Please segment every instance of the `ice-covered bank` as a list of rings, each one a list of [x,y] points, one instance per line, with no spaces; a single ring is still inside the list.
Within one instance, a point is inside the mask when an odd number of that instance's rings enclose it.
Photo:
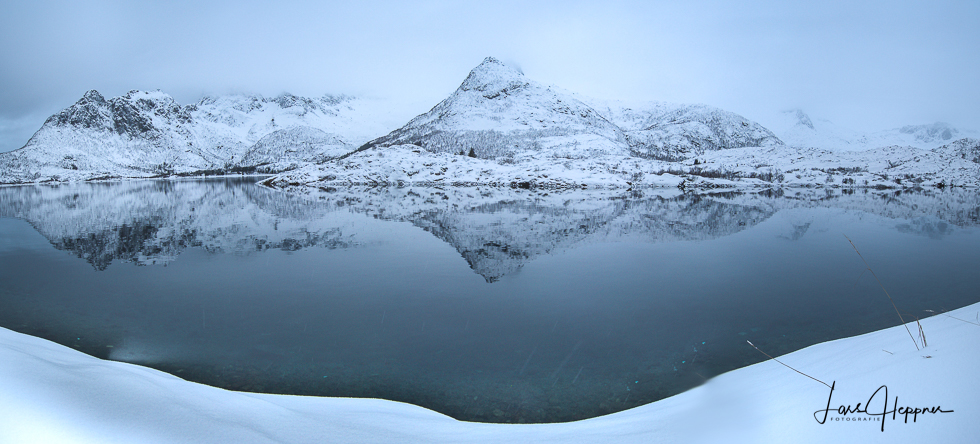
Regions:
[[[623,189],[634,187],[728,188],[789,187],[880,188],[944,188],[948,186],[980,188],[980,164],[953,155],[910,147],[887,147],[861,152],[840,153],[812,148],[762,147],[739,148],[712,152],[680,162],[670,162],[609,154],[552,158],[530,154],[517,155],[502,161],[469,157],[465,155],[428,152],[414,145],[398,145],[384,148],[372,148],[320,164],[313,164],[275,176],[261,183],[275,187],[302,191],[302,187],[387,186],[489,186],[556,189],[578,188]]]
[[[834,391],[771,360],[724,374],[695,389],[664,400],[608,416],[564,424],[524,425],[464,423],[413,405],[374,399],[317,398],[232,392],[185,381],[152,369],[94,358],[51,342],[0,328],[0,442],[24,443],[195,442],[564,442],[890,442],[974,442],[980,431],[980,384],[974,376],[980,361],[975,345],[980,335],[980,303],[921,321],[929,344],[917,351],[904,326],[816,345],[778,358],[783,362],[836,387]],[[926,410],[930,413],[906,413],[906,408]]]

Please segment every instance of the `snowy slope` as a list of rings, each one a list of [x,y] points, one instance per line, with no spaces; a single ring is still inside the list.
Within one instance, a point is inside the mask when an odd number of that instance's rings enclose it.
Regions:
[[[615,101],[604,102],[593,99],[584,100],[626,132],[629,144],[634,154],[641,157],[666,160],[679,160],[697,156],[709,151],[746,147],[775,146],[784,144],[773,133],[759,124],[734,113],[704,105],[691,105],[654,102],[631,104]]]
[[[685,189],[702,188],[786,187],[909,188],[959,186],[980,187],[980,164],[953,155],[910,147],[893,146],[864,151],[838,152],[813,148],[795,148],[783,146],[737,148],[706,152],[696,158],[675,162],[611,155],[559,161],[531,156],[517,157],[517,161],[500,163],[491,160],[446,153],[432,154],[413,144],[382,148],[376,147],[318,165],[311,165],[287,172],[262,182],[266,185],[291,190],[307,187],[331,187],[356,185],[433,186],[490,186],[551,189],[588,188],[680,187]]]
[[[726,184],[725,179],[731,180],[735,183],[745,183],[747,179],[759,178],[774,185],[784,186],[879,187],[903,188],[912,187],[980,186],[980,165],[959,156],[904,146],[890,146],[863,151],[834,151],[812,148],[767,147],[735,149],[708,153],[700,157],[698,165],[689,160],[681,170],[696,176],[695,181],[713,186]]]
[[[867,139],[869,144],[874,144],[877,137],[888,138],[897,136],[903,139],[904,144],[920,147],[934,147],[940,144],[947,143],[962,137],[961,131],[946,123],[941,122],[937,122],[932,124],[914,125],[908,125],[895,129],[872,134]]]
[[[346,154],[352,149],[339,135],[327,133],[319,129],[306,126],[297,126],[285,129],[277,130],[259,139],[245,154],[242,159],[243,165],[259,165],[257,170],[261,172],[274,172],[294,169],[310,162],[320,163],[332,158]]]
[[[667,173],[670,163],[633,157],[612,155],[569,159],[557,159],[526,153],[500,162],[490,159],[472,158],[464,155],[444,153],[432,153],[414,145],[397,145],[389,147],[373,147],[318,165],[310,165],[278,175],[262,182],[266,186],[295,190],[299,187],[329,187],[358,185],[477,186],[482,185],[529,188],[629,188],[635,186],[659,186],[674,187],[682,182],[682,178]]]
[[[980,139],[972,138],[963,138],[942,146],[933,149],[934,152],[953,156],[957,156],[962,159],[971,161],[976,163],[980,163]]]

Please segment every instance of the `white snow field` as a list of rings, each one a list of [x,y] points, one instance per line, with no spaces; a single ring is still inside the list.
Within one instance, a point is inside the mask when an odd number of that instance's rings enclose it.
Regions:
[[[369,442],[388,443],[483,443],[492,442],[629,443],[688,442],[803,443],[850,442],[873,443],[976,442],[980,426],[980,383],[975,376],[980,360],[975,344],[980,336],[980,303],[922,320],[929,344],[918,351],[904,325],[817,345],[776,358],[783,363],[834,386],[835,391],[772,360],[723,374],[692,390],[661,401],[606,416],[571,423],[527,425],[465,423],[416,406],[377,399],[323,398],[233,392],[189,382],[161,372],[130,364],[101,360],[45,340],[0,328],[0,443],[269,443]],[[882,310],[891,310],[883,297]],[[918,331],[913,321],[908,328]]]

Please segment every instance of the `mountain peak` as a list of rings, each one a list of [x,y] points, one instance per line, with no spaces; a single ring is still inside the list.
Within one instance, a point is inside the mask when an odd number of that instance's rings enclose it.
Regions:
[[[484,95],[490,98],[495,97],[496,93],[518,88],[528,83],[520,70],[508,65],[493,57],[487,57],[483,62],[472,70],[461,85],[460,90],[465,91],[469,91],[473,90],[485,93]]]
[[[813,124],[810,118],[803,110],[799,109],[795,109],[784,112],[791,115],[795,118],[796,125],[804,126],[812,130],[814,130]]]
[[[105,102],[104,98],[97,90],[93,89],[86,92],[80,101],[83,101],[99,103]]]

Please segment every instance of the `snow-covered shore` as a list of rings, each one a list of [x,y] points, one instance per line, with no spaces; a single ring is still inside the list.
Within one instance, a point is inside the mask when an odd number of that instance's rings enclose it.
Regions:
[[[618,155],[572,156],[565,158],[543,158],[530,155],[515,157],[504,162],[445,153],[431,153],[413,145],[398,145],[390,147],[366,149],[344,158],[283,173],[261,183],[278,188],[357,186],[492,186],[557,189],[562,188],[594,188],[623,189],[637,187],[678,187],[684,189],[782,187],[902,188],[959,186],[980,188],[980,164],[949,154],[909,147],[888,147],[865,151],[840,153],[812,148],[793,148],[784,146],[739,148],[711,152],[682,162],[670,162]]]
[[[561,442],[565,443],[590,442],[815,442],[973,442],[980,431],[979,383],[973,375],[980,362],[975,346],[980,331],[980,303],[922,320],[929,346],[916,350],[904,325],[812,346],[777,359],[835,387],[834,391],[771,360],[720,375],[698,388],[654,403],[610,415],[572,423],[528,425],[465,423],[413,405],[374,399],[318,398],[233,392],[185,381],[155,370],[124,363],[104,361],[42,339],[0,328],[0,442],[30,443],[311,442]],[[907,408],[927,409],[929,413],[905,413]],[[849,407],[852,413],[838,413]]]

